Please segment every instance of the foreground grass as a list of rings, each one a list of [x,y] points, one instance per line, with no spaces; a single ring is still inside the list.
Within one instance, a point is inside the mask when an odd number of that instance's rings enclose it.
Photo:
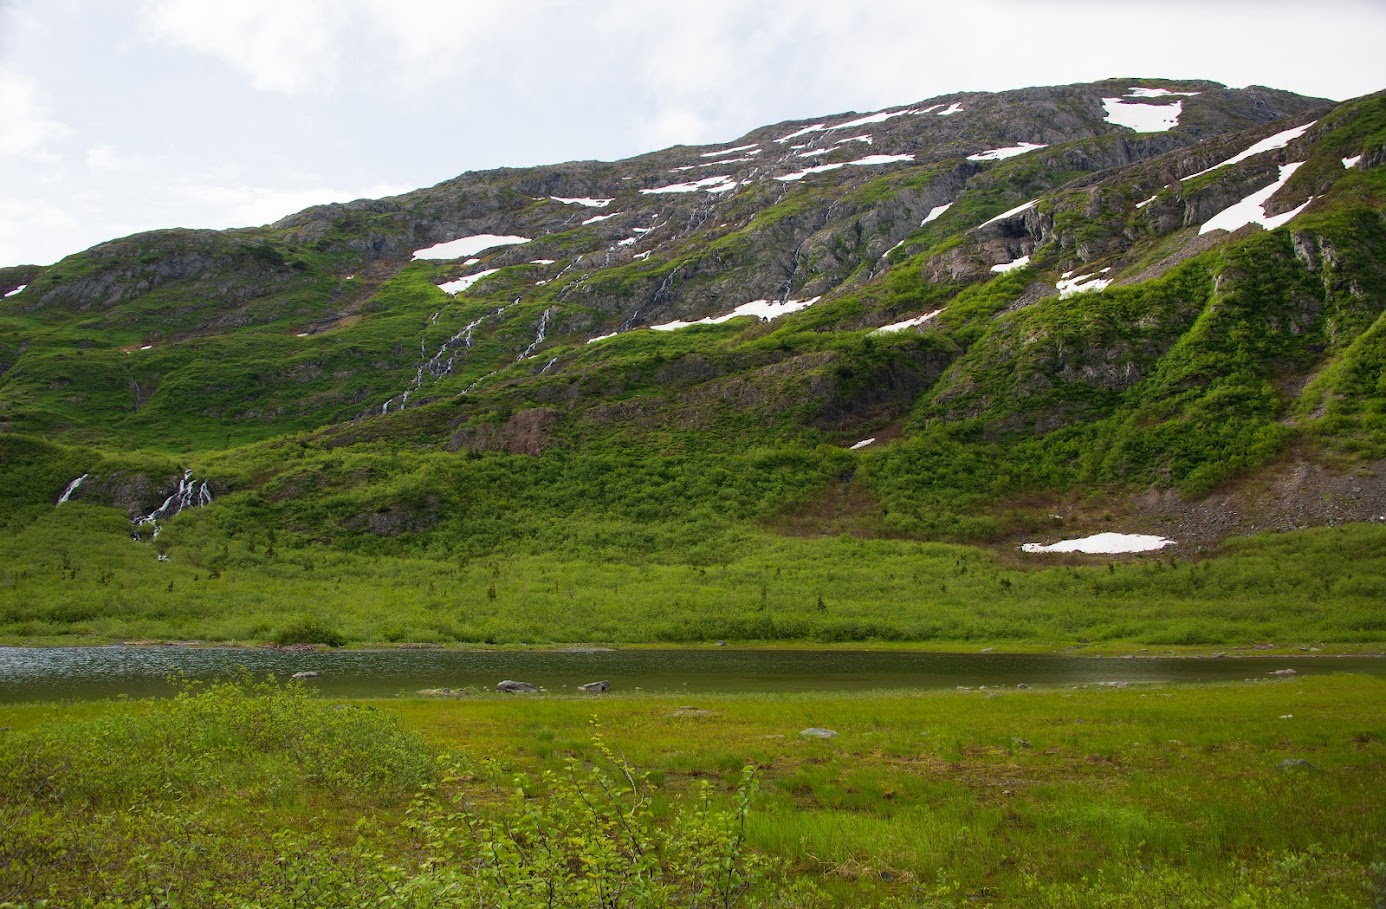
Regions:
[[[291,637],[324,641],[525,644],[560,642],[679,643],[704,641],[925,642],[936,644],[1232,645],[1260,641],[1371,646],[1386,639],[1386,526],[1365,524],[1239,539],[1201,560],[1162,554],[1135,557],[1025,556],[966,546],[849,538],[793,538],[742,529],[728,556],[711,561],[649,552],[641,541],[616,537],[609,551],[501,552],[479,559],[390,556],[259,540],[200,548],[195,535],[160,537],[170,561],[157,561],[154,545],[130,541],[123,515],[71,502],[5,537],[0,564],[0,641],[183,639],[248,642]]]
[[[643,771],[642,829],[715,850],[728,845],[739,884],[725,895],[745,905],[1122,906],[1356,906],[1380,893],[1386,802],[1386,682],[1351,675],[1277,683],[1040,691],[716,696],[687,703],[663,697],[473,699],[365,703],[341,709],[294,692],[217,690],[178,701],[19,706],[0,709],[0,780],[0,900],[29,901],[52,894],[62,905],[124,897],[130,905],[330,905],[346,893],[371,892],[393,905],[493,905],[470,897],[481,884],[440,897],[442,884],[504,865],[475,863],[476,850],[537,822],[573,824],[582,843],[623,841],[599,823],[601,792],[585,761],[619,792],[624,763]],[[740,841],[736,834],[746,765],[760,778]],[[671,865],[661,871],[688,906],[709,902]],[[571,860],[558,875],[572,883],[601,873],[595,860]],[[574,787],[597,799],[598,808],[574,814]],[[812,725],[840,733],[821,741],[798,735]],[[520,839],[543,844],[539,826]]]

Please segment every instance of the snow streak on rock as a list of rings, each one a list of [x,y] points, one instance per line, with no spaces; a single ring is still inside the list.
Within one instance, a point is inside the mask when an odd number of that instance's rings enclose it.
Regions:
[[[551,195],[550,200],[565,204],[572,204],[587,207],[601,208],[610,204],[614,199],[576,198],[552,197]]]
[[[921,222],[920,226],[922,227],[942,216],[954,203],[950,202],[945,204],[934,207]]]
[[[1220,212],[1199,228],[1200,235],[1219,229],[1231,232],[1249,224],[1256,223],[1269,230],[1282,226],[1301,212],[1313,201],[1313,197],[1294,209],[1275,216],[1267,216],[1263,205],[1288,182],[1290,178],[1303,162],[1285,164],[1279,168],[1279,179],[1268,186]]]
[[[978,227],[982,227],[1011,218],[1037,205],[1038,200],[1031,200],[1031,201],[995,216]]]
[[[1024,267],[1028,265],[1031,258],[1027,255],[1018,258],[1008,263],[1002,263],[991,266],[991,271],[997,273],[1005,273],[1015,269]]]
[[[1158,197],[1158,193],[1153,195],[1147,199],[1141,202],[1137,203],[1135,207],[1138,209],[1142,209],[1148,205],[1152,202]]]
[[[1351,157],[1345,157],[1341,159],[1344,169],[1350,169],[1357,167],[1363,158],[1363,154],[1359,154]],[[6,296],[11,296],[19,291],[17,289]],[[19,290],[23,289],[22,285]]]
[[[774,141],[781,144],[789,141],[812,133],[827,130],[826,124],[816,124],[802,129]]]
[[[1312,121],[1304,125],[1280,132],[1254,144],[1242,152],[1211,167],[1180,179],[1183,181],[1190,180],[1226,166],[1238,163],[1262,152],[1284,148],[1292,141],[1300,137],[1318,121]]]
[[[822,297],[814,297],[806,300],[787,300],[776,302],[765,300],[758,300],[740,305],[731,312],[721,316],[709,317],[692,321],[676,321],[650,326],[655,331],[670,331],[695,325],[720,324],[741,316],[754,316],[763,321],[769,321],[806,308],[817,302]]]
[[[1140,552],[1156,550],[1173,545],[1175,541],[1152,535],[1111,533],[1107,532],[1080,539],[1063,541],[1048,545],[1033,543],[1023,544],[1021,548],[1026,553],[1060,553],[1075,552],[1101,554],[1110,554]]]
[[[978,162],[986,162],[1003,160],[1035,150],[1047,147],[1047,145],[1022,142],[1016,146],[994,149],[967,156],[967,160]]]
[[[960,102],[955,102],[945,110],[938,112],[937,116],[949,116],[963,111],[964,109]]]
[[[1098,276],[1109,272],[1111,268],[1104,268],[1095,274],[1069,278],[1067,273],[1055,284],[1061,299],[1079,293],[1091,291],[1101,291],[1111,284],[1111,279],[1103,279]]]
[[[643,194],[688,193],[704,190],[715,193],[735,188],[738,183],[735,179],[727,175],[719,175],[692,182],[674,184],[658,188],[639,190]]]
[[[1154,88],[1132,87],[1127,97],[1136,98],[1157,98],[1171,96],[1195,96],[1201,94],[1201,92],[1195,91],[1173,91],[1162,88]]]
[[[460,238],[415,251],[411,257],[415,260],[450,260],[472,255],[490,249],[502,246],[529,243],[531,238],[516,236],[501,236],[486,234]]]
[[[902,331],[909,328],[921,325],[939,315],[944,310],[940,308],[917,317],[899,322],[886,325],[877,329],[872,333],[893,333]]]
[[[758,149],[758,144],[752,144],[710,152],[701,153],[699,157],[706,158],[713,158]]]
[[[3,295],[6,298],[14,297],[26,289],[27,284],[22,284]]]
[[[60,496],[56,504],[60,505],[66,503],[72,495],[88,477],[90,474],[83,474],[69,483]]]
[[[467,289],[482,279],[498,272],[499,268],[484,270],[480,272],[438,285],[439,289],[447,293],[455,295]]]

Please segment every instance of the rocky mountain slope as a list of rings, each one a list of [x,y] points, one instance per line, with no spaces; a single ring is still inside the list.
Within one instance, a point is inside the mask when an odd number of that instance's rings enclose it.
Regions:
[[[1386,456],[1386,96],[1334,103],[1265,88],[1229,89],[1211,82],[1127,79],[1092,84],[943,96],[888,110],[776,124],[716,146],[672,148],[626,160],[471,173],[403,196],[310,208],[266,227],[229,231],[168,230],[113,240],[48,267],[0,268],[0,449],[12,527],[61,499],[116,506],[145,530],[204,499],[182,495],[193,480],[214,504],[186,523],[205,547],[264,527],[309,545],[483,553],[511,543],[568,545],[553,525],[580,511],[629,547],[686,552],[734,526],[996,542],[1127,515],[1204,543],[1221,537],[1198,504],[1211,494],[1269,506],[1306,469],[1344,491],[1280,511],[1275,527],[1374,518],[1383,504],[1381,459]]]

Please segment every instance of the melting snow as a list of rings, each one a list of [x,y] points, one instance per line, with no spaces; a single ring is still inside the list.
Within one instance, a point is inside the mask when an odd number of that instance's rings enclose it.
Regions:
[[[484,278],[495,273],[500,269],[489,269],[451,281],[437,285],[439,289],[447,293],[455,295],[465,290]]]
[[[593,216],[583,221],[581,225],[588,225],[610,219],[616,217],[621,214],[619,212],[606,215]]]
[[[1201,94],[1201,92],[1193,91],[1173,91],[1162,88],[1154,88],[1132,87],[1127,97],[1136,98],[1156,98],[1170,96],[1193,96]]]
[[[827,128],[825,124],[816,124],[802,129],[779,139],[773,140],[777,143],[783,143],[808,134],[825,130]]]
[[[822,297],[815,297],[805,300],[789,300],[774,302],[766,300],[758,300],[740,305],[729,313],[721,316],[705,318],[693,321],[677,321],[651,326],[654,331],[669,331],[700,324],[720,324],[741,316],[754,316],[763,321],[769,321],[806,308],[817,302]]]
[[[639,190],[643,194],[680,193],[689,193],[704,189],[709,192],[720,192],[735,188],[737,182],[728,175],[719,175],[692,182],[680,183],[658,188]]]
[[[618,331],[598,336],[587,340],[586,344],[596,343],[616,336],[621,333]]]
[[[893,112],[881,112],[863,117],[844,123],[829,127],[831,131],[881,123],[898,116],[921,113],[914,109],[905,109]]]
[[[945,110],[938,112],[937,116],[949,116],[963,111],[964,109],[959,102],[955,102]]]
[[[1139,133],[1163,132],[1177,126],[1182,110],[1182,102],[1176,101],[1170,104],[1157,105],[1125,102],[1117,98],[1103,98],[1103,104],[1106,111],[1106,121],[1118,125],[1128,127]]]
[[[745,156],[727,159],[720,159],[700,164],[696,167],[704,167],[723,166],[729,163],[739,163],[754,162],[756,152]]]
[[[869,145],[873,143],[873,137],[870,135],[862,135],[839,140],[833,144],[836,145],[841,145],[850,142],[858,141],[863,142]]]
[[[536,259],[530,261],[530,264],[541,265],[545,265],[543,266],[554,264],[556,260],[548,259]]]
[[[894,333],[923,324],[940,314],[944,310],[941,308],[911,319],[891,324],[876,329],[873,333]]]
[[[718,157],[725,155],[748,151],[754,149],[758,149],[758,144],[747,145],[699,154],[701,158],[709,158]]]
[[[1142,209],[1157,199],[1158,193],[1155,195],[1153,195],[1149,198],[1141,202],[1137,203],[1135,207],[1138,209]]]
[[[780,181],[787,182],[800,180],[812,174],[831,171],[842,168],[846,165],[842,163],[831,163],[808,168],[802,171],[775,178]]]
[[[991,267],[991,271],[997,273],[1005,273],[1015,269],[1024,267],[1028,265],[1031,258],[1027,255],[1019,258],[1011,262],[998,264]]]
[[[1356,156],[1341,158],[1344,169],[1350,169],[1358,166],[1364,156],[1360,154]],[[6,295],[11,296],[23,289],[23,285],[20,288]]]
[[[1267,216],[1264,209],[1264,203],[1283,187],[1303,162],[1280,165],[1278,180],[1220,212],[1199,228],[1200,235],[1219,229],[1231,232],[1254,222],[1269,230],[1274,229],[1288,222],[1312,202],[1312,198],[1293,210],[1274,216]]]
[[[639,237],[631,237],[619,241],[617,245],[622,247],[631,246],[638,242]]]
[[[1113,280],[1100,278],[1099,275],[1111,269],[1104,269],[1097,274],[1081,276],[1071,279],[1067,278],[1073,272],[1066,272],[1056,286],[1061,299],[1075,294],[1090,291],[1101,291],[1111,284]]]
[[[652,251],[645,251],[634,256],[634,260],[640,260],[642,261],[646,259],[650,256]]]
[[[23,284],[4,294],[4,297],[7,298],[15,296],[24,290],[29,285]]]
[[[471,255],[500,246],[529,243],[531,238],[516,236],[501,236],[482,234],[453,240],[415,251],[412,256],[414,260],[426,259],[431,260],[449,260]]]
[[[144,345],[140,347],[140,351],[151,350],[153,347],[153,345]]]
[[[1018,145],[1010,147],[994,149],[967,156],[967,160],[980,162],[987,161],[998,161],[1017,156],[1028,152],[1046,147],[1045,145],[1022,142]]]
[[[482,261],[478,258],[468,258],[463,264],[464,266],[468,266],[476,264]]]
[[[868,446],[874,443],[877,440],[873,437],[858,442],[850,446],[850,450],[858,450]]]
[[[872,155],[846,163],[851,166],[876,166],[907,161],[911,161],[915,158],[913,154],[882,155]]]
[[[1173,545],[1175,541],[1156,536],[1137,534],[1123,534],[1107,532],[1080,539],[1063,541],[1048,545],[1036,543],[1027,543],[1022,545],[1021,550],[1031,553],[1076,552],[1099,554],[1111,554],[1152,551]]]
[[[950,202],[933,208],[920,223],[921,227],[939,218],[954,204]]]
[[[1038,200],[1031,200],[1031,201],[1000,214],[983,223],[980,227],[1008,219],[1027,210],[1036,205]]]
[[[610,204],[614,199],[575,198],[549,197],[551,200],[566,204],[573,204],[588,207],[602,208]]]
[[[1271,150],[1284,148],[1292,141],[1300,137],[1318,121],[1311,122],[1273,135],[1254,144],[1242,152],[1218,164],[1196,173],[1180,179],[1186,181],[1226,166],[1240,162],[1257,154]]]

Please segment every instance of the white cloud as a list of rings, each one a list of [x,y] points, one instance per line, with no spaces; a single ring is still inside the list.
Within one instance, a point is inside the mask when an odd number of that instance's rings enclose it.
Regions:
[[[30,78],[0,67],[0,157],[23,158],[41,160],[52,160],[51,144],[73,132],[67,125],[49,116],[40,100],[38,88]]]
[[[157,40],[211,55],[249,75],[255,89],[295,94],[309,90],[331,88],[336,82],[340,66],[340,32],[350,24],[339,5],[325,0],[235,0],[231,2],[207,2],[203,0],[147,0],[141,11],[141,21]]]

